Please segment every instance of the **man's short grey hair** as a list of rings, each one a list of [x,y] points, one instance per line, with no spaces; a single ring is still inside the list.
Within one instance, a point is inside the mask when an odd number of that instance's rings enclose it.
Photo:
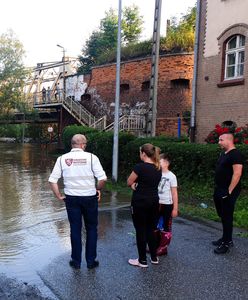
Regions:
[[[87,140],[85,136],[81,134],[76,134],[72,137],[71,141],[71,145],[76,146],[74,145],[79,145],[84,144],[88,141]]]

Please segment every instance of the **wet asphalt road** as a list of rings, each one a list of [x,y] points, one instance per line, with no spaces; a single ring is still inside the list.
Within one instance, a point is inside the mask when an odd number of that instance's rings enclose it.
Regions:
[[[202,224],[180,218],[175,219],[173,226],[173,238],[169,250],[168,256],[160,258],[160,265],[151,265],[146,269],[129,266],[127,262],[129,258],[137,258],[134,230],[127,207],[113,211],[101,211],[99,218],[99,230],[98,257],[100,264],[99,268],[92,270],[87,270],[85,261],[83,261],[81,270],[74,270],[69,267],[68,262],[71,254],[67,251],[54,260],[49,265],[39,272],[39,276],[54,295],[54,299],[69,300],[92,299],[154,299],[248,299],[248,239],[236,236],[234,240],[235,246],[229,254],[219,256],[213,253],[213,247],[210,242],[219,237],[221,233],[219,223]],[[42,299],[31,295],[31,297],[17,297],[12,299]]]

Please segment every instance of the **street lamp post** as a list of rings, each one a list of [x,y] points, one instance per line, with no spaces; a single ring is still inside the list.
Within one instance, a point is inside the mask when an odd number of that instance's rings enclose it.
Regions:
[[[116,83],[115,104],[115,109],[114,126],[113,147],[113,151],[112,172],[112,179],[116,184],[118,177],[118,167],[119,137],[119,113],[120,91],[120,72],[121,50],[121,24],[122,6],[122,2],[123,1],[119,0],[118,19],[118,24],[117,45],[117,49],[116,70]]]
[[[63,52],[63,59],[62,57],[63,63],[63,100],[67,99],[66,98],[66,87],[65,72],[65,48],[62,46],[58,44],[57,43],[57,47],[62,48]]]

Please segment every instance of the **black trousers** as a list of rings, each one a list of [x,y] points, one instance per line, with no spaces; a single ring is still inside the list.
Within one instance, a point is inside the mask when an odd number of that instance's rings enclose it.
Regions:
[[[172,230],[172,216],[173,204],[160,204],[159,207],[159,217],[162,217],[163,219],[163,225],[164,231],[169,232],[173,231]]]
[[[139,263],[146,263],[146,245],[148,244],[150,252],[151,257],[152,261],[156,259],[156,241],[154,231],[157,227],[159,211],[159,199],[140,199],[136,200],[132,200],[131,210],[133,222],[136,232],[136,239],[139,257]]]
[[[233,191],[231,195],[228,195],[227,191],[222,188],[216,187],[214,193],[214,201],[216,209],[218,215],[221,219],[223,230],[223,234],[222,238],[224,242],[227,242],[232,241],[233,225],[233,215],[236,201],[240,193],[240,190],[237,190]]]

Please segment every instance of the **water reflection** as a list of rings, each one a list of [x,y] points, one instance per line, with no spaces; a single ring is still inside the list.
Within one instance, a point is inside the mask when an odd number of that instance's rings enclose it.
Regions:
[[[0,162],[0,264],[1,272],[5,272],[9,276],[25,277],[32,281],[33,276],[32,272],[41,268],[57,256],[70,250],[69,227],[64,203],[55,199],[48,186],[48,178],[55,162],[56,158],[44,152],[38,145],[0,144],[0,153],[2,158]],[[122,226],[120,221],[118,224],[118,208],[125,206],[131,201],[128,197],[117,195],[117,193],[103,193],[103,199],[99,206],[100,215],[99,220],[99,238],[103,240],[110,227]]]

